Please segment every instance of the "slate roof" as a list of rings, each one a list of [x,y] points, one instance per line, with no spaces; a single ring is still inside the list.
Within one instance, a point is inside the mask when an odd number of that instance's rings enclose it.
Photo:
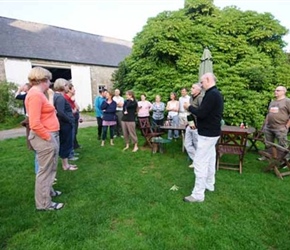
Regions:
[[[131,43],[126,41],[101,36],[73,30],[36,23],[13,19],[0,16],[0,56],[5,57],[11,57],[33,59],[39,59],[53,61],[76,63],[116,67],[131,51]]]

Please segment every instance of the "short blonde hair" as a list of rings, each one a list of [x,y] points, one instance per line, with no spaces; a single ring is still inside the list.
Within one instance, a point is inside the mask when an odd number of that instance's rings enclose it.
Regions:
[[[50,80],[52,79],[52,75],[51,72],[44,68],[40,67],[35,67],[33,68],[32,68],[28,76],[28,78],[30,85],[37,85],[44,81]]]
[[[65,89],[65,85],[68,85],[69,83],[66,79],[60,78],[59,78],[54,82],[54,86],[53,87],[55,91],[64,91]]]

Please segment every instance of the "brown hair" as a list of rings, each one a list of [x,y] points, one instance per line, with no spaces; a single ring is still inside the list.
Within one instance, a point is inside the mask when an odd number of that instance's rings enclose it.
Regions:
[[[135,96],[133,91],[132,90],[128,90],[127,92],[126,90],[126,94],[130,95],[130,97],[131,95],[134,100],[135,98]]]
[[[177,94],[175,92],[171,92],[170,95],[174,95],[174,100],[177,100]]]

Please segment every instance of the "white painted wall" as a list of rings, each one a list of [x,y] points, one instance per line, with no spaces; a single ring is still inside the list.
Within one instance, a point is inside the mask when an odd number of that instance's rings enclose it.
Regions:
[[[90,71],[90,67],[88,66],[76,66],[72,65],[71,67],[72,83],[74,85],[76,92],[76,101],[79,105],[80,106],[80,110],[86,109],[89,105],[93,105],[92,99],[91,78]]]
[[[27,60],[23,60],[7,59],[8,58],[4,59],[4,63],[6,79],[8,82],[12,82],[18,84],[18,85],[22,85],[28,82],[28,75],[32,67],[31,62]]]

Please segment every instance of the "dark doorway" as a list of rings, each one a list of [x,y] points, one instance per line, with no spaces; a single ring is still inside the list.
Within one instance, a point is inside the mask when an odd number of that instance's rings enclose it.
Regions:
[[[52,73],[52,77],[51,82],[55,82],[55,80],[59,78],[63,78],[67,80],[70,80],[71,78],[71,69],[60,68],[48,67],[42,67],[48,70]],[[34,65],[33,67],[35,67]]]

